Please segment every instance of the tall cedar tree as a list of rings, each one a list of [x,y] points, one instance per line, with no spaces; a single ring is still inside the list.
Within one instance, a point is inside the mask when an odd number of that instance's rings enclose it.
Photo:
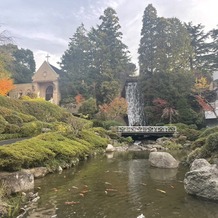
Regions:
[[[89,94],[89,89],[90,83],[89,76],[89,72],[91,64],[90,52],[91,52],[90,44],[89,40],[87,36],[87,31],[84,26],[84,24],[81,24],[77,29],[75,33],[71,39],[70,37],[70,41],[68,45],[68,49],[64,52],[63,56],[62,56],[60,65],[62,70],[65,73],[62,77],[62,85],[61,90],[63,98],[64,97],[71,96],[75,96],[79,94],[82,94],[83,96],[90,97]]]
[[[122,34],[120,30],[119,20],[115,11],[111,8],[107,8],[102,16],[100,16],[101,24],[94,28],[92,27],[88,35],[83,24],[79,27],[70,42],[67,50],[62,57],[61,62],[61,67],[67,76],[65,80],[69,84],[64,86],[68,95],[76,96],[77,94],[81,94],[87,98],[90,97],[96,98],[98,103],[109,102],[115,97],[117,96],[128,74],[134,73],[135,65],[130,62],[128,54],[127,46],[122,43]]]
[[[119,19],[114,9],[109,7],[105,10],[103,15],[99,19],[101,20],[101,24],[91,30],[89,34],[90,39],[92,44],[93,58],[95,68],[92,68],[92,72],[94,75],[95,81],[96,97],[98,103],[107,103],[113,100],[119,93],[125,81],[127,76],[131,74],[135,71],[135,65],[130,62],[129,53],[126,45],[122,41],[122,32],[120,31],[121,27],[119,23]]]
[[[189,35],[183,24],[176,18],[170,18],[158,17],[156,10],[151,4],[145,8],[143,19],[143,26],[141,32],[141,37],[139,49],[140,83],[141,90],[145,97],[145,105],[151,107],[154,99],[159,98],[166,100],[171,108],[173,108],[179,111],[180,104],[178,104],[179,101],[186,102],[185,104],[188,108],[187,98],[194,82],[194,78],[191,72],[189,62],[190,53],[192,52]]]

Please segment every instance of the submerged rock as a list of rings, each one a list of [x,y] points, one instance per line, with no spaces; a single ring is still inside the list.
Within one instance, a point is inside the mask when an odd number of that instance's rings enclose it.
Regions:
[[[218,200],[218,170],[217,165],[212,165],[209,163],[204,159],[196,159],[192,164],[190,170],[190,171],[185,174],[184,185],[185,190],[188,194],[193,195],[211,200]]]
[[[149,156],[149,162],[151,166],[159,168],[169,168],[167,169],[173,168],[177,168],[179,164],[179,162],[170,154],[166,152],[151,152]]]

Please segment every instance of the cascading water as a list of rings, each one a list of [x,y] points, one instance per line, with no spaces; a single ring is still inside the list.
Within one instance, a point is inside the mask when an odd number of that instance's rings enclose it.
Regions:
[[[144,105],[139,91],[137,82],[128,82],[126,85],[126,98],[128,105],[128,118],[129,126],[143,126],[145,125],[144,112]]]

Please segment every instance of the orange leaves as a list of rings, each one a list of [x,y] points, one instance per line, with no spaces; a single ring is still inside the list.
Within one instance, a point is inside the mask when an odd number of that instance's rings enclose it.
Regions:
[[[76,104],[80,104],[81,103],[85,100],[83,96],[81,94],[77,94],[75,97]]]
[[[127,103],[125,99],[121,97],[116,97],[111,103],[107,104],[102,104],[104,105],[99,106],[100,110],[100,112],[106,116],[106,117],[114,119],[115,118],[119,116],[122,116],[126,114],[127,112]]]
[[[0,81],[0,95],[2,95],[6,96],[8,92],[12,90],[14,88],[13,81],[11,79],[7,78],[1,78]]]

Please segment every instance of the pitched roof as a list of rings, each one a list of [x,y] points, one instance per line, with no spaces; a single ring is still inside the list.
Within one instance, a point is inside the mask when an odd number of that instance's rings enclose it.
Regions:
[[[52,65],[49,63],[48,63],[53,70],[59,75],[63,75],[63,71],[62,71],[56,67]]]

